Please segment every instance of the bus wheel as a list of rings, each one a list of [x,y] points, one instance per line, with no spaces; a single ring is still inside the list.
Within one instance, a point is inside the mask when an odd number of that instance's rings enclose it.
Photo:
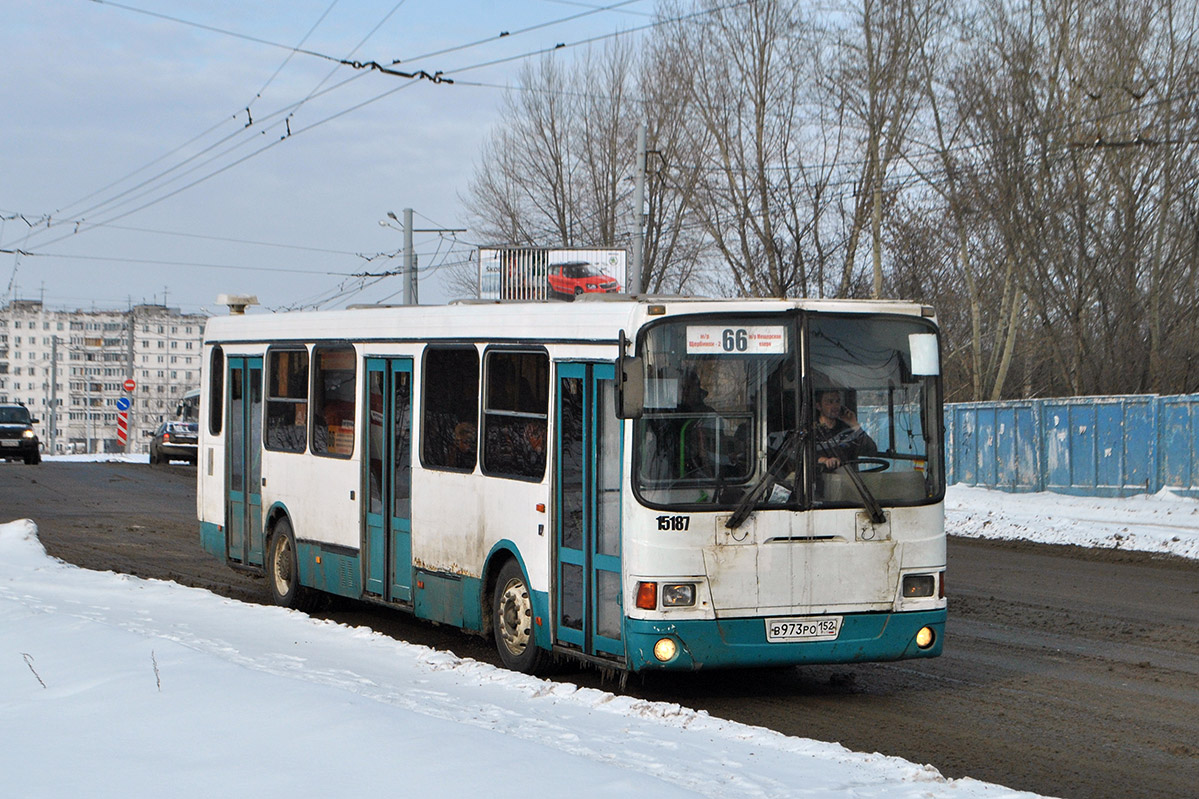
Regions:
[[[282,517],[275,523],[270,540],[267,563],[267,576],[272,598],[275,604],[300,611],[307,611],[315,608],[315,596],[314,592],[301,586],[299,581],[298,566],[295,543],[291,525],[287,517]]]
[[[529,588],[519,564],[513,560],[508,560],[500,570],[493,596],[492,616],[495,641],[501,660],[506,668],[529,674],[535,673],[542,660],[543,652],[536,645],[533,639],[533,609]]]

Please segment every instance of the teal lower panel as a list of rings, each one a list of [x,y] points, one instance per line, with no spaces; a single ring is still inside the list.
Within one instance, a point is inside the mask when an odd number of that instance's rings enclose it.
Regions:
[[[212,523],[202,522],[200,532],[201,544],[204,551],[224,561],[227,559],[226,541],[224,531],[222,527]]]
[[[416,617],[454,626],[469,631],[477,632],[482,629],[482,582],[479,578],[435,572],[419,571],[414,573],[413,610]]]
[[[941,655],[946,610],[920,612],[846,614],[838,640],[797,643],[771,643],[766,640],[764,619],[760,618],[723,619],[719,620],[649,621],[625,619],[625,635],[629,670],[692,670],[714,668],[867,662],[932,657]],[[673,638],[678,645],[678,655],[668,663],[661,663],[653,655],[653,645],[663,637]],[[933,646],[925,650],[918,649],[914,639],[917,632],[924,626],[930,627],[936,635]]]
[[[318,544],[307,542],[297,542],[297,557],[300,581],[302,585],[340,596],[359,598],[362,594],[361,572],[358,555],[326,550]]]
[[[416,571],[414,575],[413,608],[414,615],[420,618],[454,626],[472,632],[483,632],[482,614],[485,603],[490,603],[492,597],[483,595],[483,583],[480,578],[427,571]],[[549,599],[547,593],[533,591],[531,597],[535,619],[546,620],[548,616]],[[534,622],[534,644],[547,650],[552,648],[552,635],[548,624]]]

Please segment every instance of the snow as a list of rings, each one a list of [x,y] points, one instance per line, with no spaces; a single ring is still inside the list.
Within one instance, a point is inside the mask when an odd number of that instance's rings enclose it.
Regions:
[[[31,520],[0,524],[0,781],[6,796],[59,797],[254,795],[264,797],[378,794],[509,797],[569,793],[577,797],[822,797],[922,799],[1035,796],[971,779],[949,780],[928,766],[714,718],[701,711],[523,676],[454,655],[278,608],[246,604],[174,583],[85,570],[47,556]],[[954,485],[946,501],[949,533],[1140,549],[1199,558],[1199,501],[1163,494],[1124,500],[1008,494]],[[138,460],[138,456],[67,456],[71,459]]]
[[[673,704],[645,701],[530,677],[284,609],[242,603],[174,583],[82,569],[47,557],[32,520],[0,524],[0,761],[0,780],[6,796],[37,797],[220,796],[299,797],[355,794],[514,797],[536,794],[593,797],[892,797],[898,799],[990,799],[1034,796],[970,779],[947,780],[931,767],[726,721]]]
[[[1015,494],[955,484],[947,490],[945,508],[947,533],[955,536],[1032,541],[1042,543],[1143,551],[1199,559],[1199,500],[1178,495],[1166,488],[1153,495],[1139,495],[1127,498],[1107,498],[1072,496],[1045,492]]]

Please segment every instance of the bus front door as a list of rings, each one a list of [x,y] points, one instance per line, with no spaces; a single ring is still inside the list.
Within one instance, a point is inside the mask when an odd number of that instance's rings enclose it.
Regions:
[[[556,642],[590,654],[623,659],[620,546],[621,424],[615,414],[613,364],[560,363],[557,371],[555,455],[555,494]]]
[[[226,445],[227,458],[227,556],[230,561],[246,565],[262,566],[264,562],[264,533],[262,521],[261,483],[262,357],[229,357],[227,361],[227,406],[229,410]]]
[[[368,500],[362,547],[365,592],[371,596],[392,602],[410,603],[412,599],[411,530],[410,519],[411,473],[411,421],[412,359],[367,358],[368,401],[365,451],[367,459],[363,491]]]

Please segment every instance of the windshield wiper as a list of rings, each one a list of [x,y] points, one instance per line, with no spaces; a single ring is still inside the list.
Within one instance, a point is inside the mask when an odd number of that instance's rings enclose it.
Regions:
[[[870,521],[874,524],[882,524],[887,520],[880,504],[866,486],[859,473],[851,464],[844,464],[839,468],[844,470],[862,499],[864,508],[868,513]]]
[[[837,469],[844,471],[862,499],[863,507],[867,512],[872,524],[882,524],[887,520],[880,504],[867,487],[856,468],[852,468],[853,464],[853,459],[846,463],[842,463]],[[835,457],[840,457],[839,453],[843,452],[846,445],[865,435],[864,430],[860,427],[855,429],[846,429],[831,438],[817,444],[823,454]]]
[[[784,440],[777,453],[759,480],[751,490],[747,492],[724,525],[729,529],[736,529],[746,520],[766,492],[778,479],[789,462],[798,464],[798,449],[802,436],[793,430],[785,434]]]

